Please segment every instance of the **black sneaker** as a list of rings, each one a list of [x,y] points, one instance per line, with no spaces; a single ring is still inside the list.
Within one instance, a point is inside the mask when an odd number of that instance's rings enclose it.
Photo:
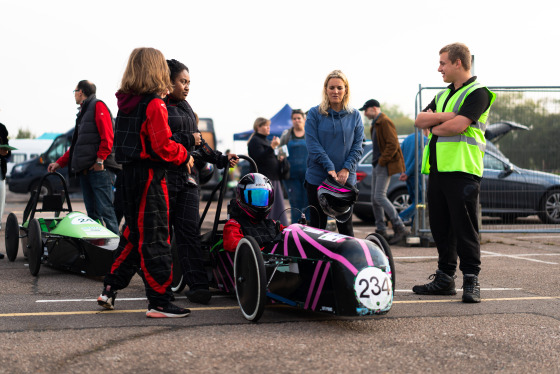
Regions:
[[[210,302],[212,295],[209,289],[193,289],[195,290],[191,290],[185,291],[185,294],[188,300],[194,303],[203,304],[207,305]]]
[[[5,256],[3,253],[0,253],[0,259],[3,259]]]
[[[478,280],[478,276],[471,274],[464,274],[463,281],[463,290],[462,301],[466,303],[481,303],[480,292],[480,285]]]
[[[412,291],[417,294],[428,295],[456,295],[455,283],[454,280],[455,276],[452,277],[437,269],[435,274],[430,275],[428,279],[433,280],[430,283],[422,285],[417,285],[413,287]]]
[[[97,301],[99,305],[107,309],[113,310],[114,308],[114,304],[117,293],[118,292],[113,292],[110,285],[107,285],[102,292],[102,294],[98,297]]]
[[[165,306],[154,306],[150,304],[148,307],[148,310],[145,315],[149,318],[179,318],[186,317],[190,314],[190,310],[185,308],[181,308],[171,303],[170,303]]]
[[[389,235],[386,230],[382,230],[376,229],[376,234],[378,234],[382,236],[386,241],[390,241],[392,237],[392,236]]]
[[[403,239],[405,239],[408,234],[408,232],[405,227],[406,226],[395,227],[393,236],[388,242],[388,244],[393,245],[400,243]]]

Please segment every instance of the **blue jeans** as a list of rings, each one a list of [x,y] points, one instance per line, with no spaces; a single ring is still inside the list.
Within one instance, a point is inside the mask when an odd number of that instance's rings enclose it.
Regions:
[[[390,180],[388,173],[387,167],[378,165],[373,168],[372,175],[372,181],[371,198],[375,222],[377,231],[386,231],[385,217],[384,213],[386,212],[393,226],[393,229],[397,227],[404,227],[404,225],[397,213],[396,209],[387,197],[387,191]]]
[[[415,191],[415,178],[414,174],[409,176],[406,182],[407,188],[411,201],[411,205],[406,209],[400,212],[399,217],[404,221],[413,220],[415,215],[416,200]],[[423,185],[419,184],[419,196],[422,196],[422,186]]]
[[[286,179],[284,181],[285,187],[287,191],[291,209],[291,223],[297,223],[301,217],[302,213],[306,215],[306,219],[309,219],[310,215],[304,209],[309,206],[306,190],[304,186],[304,180],[296,179]]]
[[[80,173],[80,181],[84,202],[88,216],[93,219],[105,224],[108,229],[118,235],[119,229],[113,205],[113,192],[112,188],[115,178],[115,174],[111,171],[105,169],[101,171],[88,170],[87,174]]]

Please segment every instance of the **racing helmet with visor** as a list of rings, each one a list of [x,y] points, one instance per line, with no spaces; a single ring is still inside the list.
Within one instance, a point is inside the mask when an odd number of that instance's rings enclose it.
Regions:
[[[357,199],[358,191],[356,187],[348,183],[344,185],[341,184],[335,179],[329,175],[320,185],[317,190],[317,195],[320,206],[325,214],[334,218],[337,222],[342,223],[346,222],[352,215],[352,207]]]
[[[242,177],[237,184],[236,193],[236,197],[239,207],[247,213],[252,218],[260,220],[266,218],[270,211],[274,200],[274,190],[271,182],[267,177],[259,173],[251,173]]]

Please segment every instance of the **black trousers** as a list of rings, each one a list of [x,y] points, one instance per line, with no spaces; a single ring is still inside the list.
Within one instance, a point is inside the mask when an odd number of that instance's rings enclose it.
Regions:
[[[197,186],[184,184],[181,186],[170,186],[170,225],[173,229],[173,232],[182,269],[182,273],[190,289],[210,288],[204,265],[203,254],[200,241],[199,220],[199,190]]]
[[[429,183],[427,192],[430,224],[431,231],[438,250],[438,269],[451,276],[455,274],[457,266],[457,258],[461,259],[459,267],[463,274],[473,274],[478,275],[480,271],[480,248],[478,218],[478,210],[480,186],[480,178],[466,173],[454,172],[450,173],[430,173],[429,178]]]
[[[104,279],[104,285],[110,285],[114,291],[127,287],[138,268],[142,269],[147,298],[152,305],[159,306],[165,306],[170,302],[172,294],[170,287],[172,280],[172,260],[169,239],[168,212],[168,195],[164,169],[154,169],[143,166],[124,166],[122,171],[123,183],[122,187],[123,209],[127,226],[121,236],[111,269]]]
[[[309,225],[316,228],[325,229],[327,222],[327,215],[325,214],[320,206],[317,195],[317,190],[319,186],[310,184],[307,182],[305,182],[306,189],[309,203],[313,208],[310,209],[310,221]],[[336,222],[337,228],[339,233],[345,235],[354,236],[352,217],[352,214],[347,221],[343,223]]]

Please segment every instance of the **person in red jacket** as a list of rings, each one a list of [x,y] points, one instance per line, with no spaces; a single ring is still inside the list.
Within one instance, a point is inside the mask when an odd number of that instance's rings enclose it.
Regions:
[[[267,217],[271,209],[275,196],[273,187],[269,179],[263,175],[258,173],[250,173],[241,178],[236,189],[236,198],[231,203],[229,212],[230,218],[224,226],[223,235],[223,245],[225,250],[234,253],[239,242],[244,236],[249,235],[255,239],[261,249],[268,243],[272,242],[277,235],[284,230],[285,226]]]
[[[96,97],[96,85],[89,81],[81,80],[74,90],[75,102],[80,106],[70,147],[57,161],[49,164],[48,171],[53,172],[68,165],[70,173],[75,173],[79,175],[83,198],[87,213],[90,218],[103,222],[107,228],[116,234],[119,234],[119,227],[113,206],[113,184],[115,180],[115,173],[122,169],[115,161],[113,151],[113,143],[114,137],[112,116],[106,104]]]
[[[166,106],[162,99],[172,87],[166,61],[161,51],[151,48],[138,48],[132,51],[117,94],[119,111],[117,116],[115,128],[115,146],[116,160],[123,166],[122,174],[123,180],[122,193],[124,214],[127,226],[122,233],[111,269],[105,277],[103,290],[98,299],[98,304],[107,309],[113,309],[117,291],[126,287],[140,267],[149,304],[146,316],[152,318],[175,317],[187,317],[191,311],[171,304],[172,262],[168,226],[169,204],[166,177],[166,169],[172,165],[178,166],[185,164],[188,170],[193,166],[194,160],[188,153],[184,146],[170,139],[172,134],[168,124],[168,114]]]

